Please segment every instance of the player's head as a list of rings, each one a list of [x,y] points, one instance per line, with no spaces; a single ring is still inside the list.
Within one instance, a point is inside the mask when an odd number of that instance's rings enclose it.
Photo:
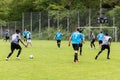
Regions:
[[[80,31],[80,27],[77,27],[76,31],[77,29],[78,33]]]
[[[101,30],[100,33],[103,33]]]
[[[105,33],[106,36],[108,36],[108,33]]]
[[[16,29],[16,33],[19,34],[20,32],[20,30]]]
[[[78,30],[81,34],[83,30],[83,29],[79,27],[77,27]]]

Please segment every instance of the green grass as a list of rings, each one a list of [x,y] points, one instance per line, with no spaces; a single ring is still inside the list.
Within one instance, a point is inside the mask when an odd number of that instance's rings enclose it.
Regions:
[[[117,42],[113,42],[111,48],[110,60],[107,60],[106,57],[107,50],[104,51],[98,58],[98,60],[94,60],[95,55],[97,54],[99,50],[97,41],[96,44],[95,42],[97,48],[91,50],[89,44],[89,42],[86,42],[83,47],[83,55],[81,56],[79,56],[79,62],[78,64],[74,64],[73,62],[73,58],[74,52],[72,48],[72,46],[68,47],[68,41],[62,41],[60,50],[56,45],[56,41],[38,40],[32,40],[33,46],[31,49],[30,47],[26,48],[22,45],[22,52],[20,56],[21,60],[16,60],[15,56],[17,55],[17,51],[16,50],[10,58],[9,61],[5,61],[6,56],[7,56],[10,51],[10,44],[8,41],[7,43],[0,40],[0,80],[120,80],[120,75],[119,77],[120,71],[120,57],[119,59],[120,54],[119,51],[120,43]],[[29,59],[29,55],[32,54],[34,55],[34,59]]]

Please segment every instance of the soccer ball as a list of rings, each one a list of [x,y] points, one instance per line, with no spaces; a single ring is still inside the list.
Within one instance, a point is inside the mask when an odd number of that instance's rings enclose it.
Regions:
[[[33,57],[35,56],[31,54],[29,57],[31,59],[35,58]]]

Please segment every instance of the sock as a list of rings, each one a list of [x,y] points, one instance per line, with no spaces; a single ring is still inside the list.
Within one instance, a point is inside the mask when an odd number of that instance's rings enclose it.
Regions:
[[[8,54],[10,55],[7,56],[8,59],[12,54],[12,52]]]
[[[77,59],[78,61],[78,54],[76,52],[74,55],[74,61],[75,63]]]
[[[60,48],[60,44],[57,44],[59,48]]]
[[[18,58],[21,52],[21,50],[19,50],[17,56]]]

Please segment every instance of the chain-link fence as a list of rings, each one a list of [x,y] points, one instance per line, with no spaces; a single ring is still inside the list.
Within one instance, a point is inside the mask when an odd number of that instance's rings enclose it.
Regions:
[[[118,32],[116,27],[119,27],[115,24],[119,21],[116,22],[116,21],[118,17],[116,14],[110,14],[111,9],[102,9],[101,17],[100,15],[100,11],[95,9],[84,9],[82,10],[63,11],[48,11],[50,12],[45,11],[39,12],[25,12],[21,14],[22,16],[22,21],[18,22],[16,21],[12,22],[8,22],[6,26],[5,27],[1,26],[1,36],[2,36],[5,29],[9,29],[11,32],[12,33],[17,27],[17,29],[19,28],[22,32],[26,29],[32,33],[33,37],[33,38],[38,39],[53,39],[54,36],[57,30],[59,27],[64,34],[63,39],[68,39],[68,38],[73,31],[75,31],[75,28],[78,27],[85,27],[84,30],[84,32],[82,32],[86,35],[86,39],[89,39],[89,34],[90,30],[96,31],[95,32],[97,36],[101,29],[104,33],[107,30],[108,33],[112,36],[115,41],[119,40],[118,34],[117,34]],[[104,18],[108,20],[103,23],[100,23],[100,18],[104,19]],[[85,30],[85,29],[89,29],[89,31],[87,30]],[[96,27],[98,28],[93,28]]]

